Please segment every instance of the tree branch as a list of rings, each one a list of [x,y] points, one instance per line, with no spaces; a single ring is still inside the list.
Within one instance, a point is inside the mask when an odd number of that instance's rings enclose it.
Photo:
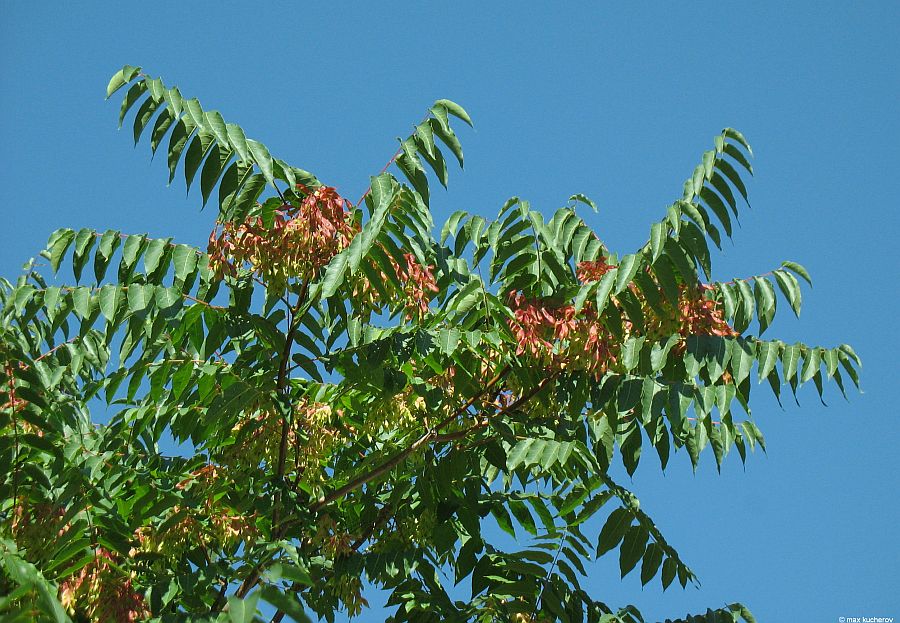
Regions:
[[[438,438],[440,429],[454,420],[471,406],[492,387],[508,374],[510,367],[507,365],[477,393],[453,413],[420,437],[408,447],[396,454],[385,462],[366,473],[352,480],[348,483],[324,497],[310,508],[314,513],[334,501],[343,497],[356,489],[390,471],[408,457],[422,447]],[[551,377],[546,377],[536,388],[534,393],[540,390]]]
[[[305,301],[309,284],[309,279],[305,279],[303,283],[295,305],[290,309],[289,325],[286,333],[284,348],[280,359],[278,376],[276,382],[276,388],[279,393],[284,394],[287,386],[287,372],[295,333],[300,323],[300,309]],[[290,429],[290,419],[286,414],[282,414],[282,426],[279,446],[278,461],[276,469],[276,481],[280,483],[284,478],[287,449],[287,445]],[[279,491],[276,495],[272,526],[277,526],[280,518],[281,492]],[[275,537],[278,533],[276,528]]]

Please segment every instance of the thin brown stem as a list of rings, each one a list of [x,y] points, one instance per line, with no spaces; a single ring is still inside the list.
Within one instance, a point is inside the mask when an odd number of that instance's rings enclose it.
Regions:
[[[275,613],[269,623],[280,623],[286,615],[286,613],[279,609]],[[289,590],[297,592],[300,588],[300,584],[294,581],[291,585]]]
[[[228,586],[228,582],[222,579],[220,588],[218,592],[215,600],[209,612],[212,614],[219,613],[227,602],[226,597]]]
[[[558,371],[546,377],[531,390],[506,407],[502,408],[492,415],[491,420],[517,409],[540,392],[548,384],[558,376]],[[487,427],[491,421],[486,417],[484,420],[464,429],[441,435],[437,435],[434,439],[435,442],[442,442],[453,441],[465,438],[470,433],[476,430]]]
[[[367,540],[391,517],[391,509],[389,504],[385,504],[385,506],[380,510],[378,515],[370,527],[351,544],[350,549],[353,551],[358,551]]]
[[[388,162],[384,166],[379,173],[379,175],[383,174],[396,160],[399,156],[402,151],[402,146],[394,154]],[[371,191],[371,184],[369,186],[357,202],[356,201],[355,207],[359,207]]]
[[[289,323],[285,338],[285,344],[280,358],[279,369],[276,385],[277,390],[282,394],[286,394],[289,362],[295,333],[302,319],[301,309],[306,299],[309,283],[308,279],[303,282],[295,304],[290,310]],[[282,424],[276,473],[276,481],[280,484],[284,477],[287,454],[287,448],[291,422],[287,414],[282,414]],[[282,498],[282,494],[280,490],[276,495],[275,506],[273,513],[273,527],[279,524]],[[275,535],[278,536],[277,528]]]
[[[407,448],[399,452],[385,462],[366,473],[361,475],[318,501],[311,509],[314,513],[327,505],[345,496],[356,489],[390,471],[408,457],[424,446],[437,438],[440,430],[470,408],[474,403],[509,372],[509,366],[506,366],[479,392],[468,400],[452,414],[421,436]]]
[[[53,347],[46,352],[34,359],[35,363],[44,359],[52,354],[59,349],[67,345],[75,342],[81,336],[75,336]]]
[[[403,150],[402,145],[393,155],[390,159],[383,167],[379,173],[379,175],[383,174],[396,160],[399,157]],[[371,184],[356,203],[354,207],[359,207],[361,204],[371,191]],[[429,112],[423,119],[420,124],[427,120],[431,114]]]
[[[259,562],[254,568],[248,576],[244,580],[235,592],[235,596],[242,599],[246,597],[250,590],[258,583],[260,576],[260,570],[264,562]]]
[[[5,367],[5,371],[8,377],[8,394],[14,437],[14,456],[12,480],[12,496],[14,508],[18,503],[19,460],[20,451],[19,438],[19,427],[16,415],[18,408],[18,401],[16,393],[15,379],[13,375],[13,367],[8,358]]]

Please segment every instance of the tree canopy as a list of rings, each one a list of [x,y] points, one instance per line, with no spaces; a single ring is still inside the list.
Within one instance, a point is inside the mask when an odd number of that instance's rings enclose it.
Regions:
[[[438,99],[355,204],[309,172],[281,161],[239,127],[136,67],[126,66],[112,77],[106,95],[125,89],[119,120],[131,119],[135,144],[146,134],[154,155],[164,144],[170,183],[181,170],[187,189],[199,185],[202,203],[215,202],[218,215],[206,250],[141,234],[60,228],[16,280],[0,280],[0,613],[9,621],[256,621],[261,601],[270,604],[274,621],[364,613],[366,583],[388,590],[394,621],[643,622],[637,607],[606,604],[580,586],[590,560],[617,555],[622,577],[634,571],[643,583],[688,586],[698,578],[630,492],[610,477],[610,467],[619,460],[630,475],[651,450],[664,469],[674,451],[685,450],[695,468],[703,455],[720,466],[733,449],[742,461],[765,439],[750,413],[750,388],[764,380],[777,397],[811,381],[821,397],[826,381],[858,383],[859,359],[850,346],[823,347],[763,338],[781,304],[799,316],[805,269],[791,260],[758,276],[713,282],[710,250],[730,237],[747,193],[752,151],[740,131],[723,129],[641,247],[621,254],[609,249],[577,212],[597,206],[581,193],[548,216],[515,196],[492,219],[459,210],[437,228],[430,207],[433,178],[447,186],[449,157],[464,165],[457,128],[472,121],[461,105]],[[746,606],[736,603],[685,618],[690,621],[754,621]]]

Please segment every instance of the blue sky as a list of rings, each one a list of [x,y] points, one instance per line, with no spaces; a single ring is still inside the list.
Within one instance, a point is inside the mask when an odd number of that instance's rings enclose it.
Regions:
[[[613,558],[594,564],[587,584],[596,596],[614,604],[635,603],[649,619],[672,617],[737,600],[748,603],[760,621],[837,621],[840,616],[899,616],[900,432],[896,402],[898,271],[897,175],[900,170],[900,43],[900,4],[892,2],[699,2],[639,8],[621,3],[371,3],[364,7],[333,3],[40,3],[6,0],[0,3],[0,211],[0,274],[11,278],[56,227],[96,227],[177,237],[181,241],[203,246],[215,215],[176,183],[167,189],[164,157],[151,164],[146,143],[133,150],[129,129],[116,132],[118,101],[102,101],[108,77],[124,63],[140,65],[239,124],[278,156],[310,171],[355,199],[434,99],[450,97],[468,108],[477,128],[459,130],[466,152],[466,171],[452,170],[449,192],[436,192],[438,219],[459,208],[490,216],[513,194],[551,212],[577,191],[596,199],[601,212],[585,215],[610,247],[626,253],[640,244],[723,126],[742,130],[754,146],[756,176],[750,186],[752,208],[714,266],[718,279],[766,272],[787,258],[805,264],[814,277],[799,322],[784,312],[769,331],[772,336],[829,346],[848,341],[863,358],[863,395],[852,395],[849,404],[831,390],[825,409],[811,389],[781,410],[761,386],[753,415],[767,437],[769,453],[753,455],[744,469],[735,455],[717,476],[710,456],[693,475],[685,454],[678,455],[664,474],[648,455],[632,481],[624,480],[702,581],[701,589],[661,591],[657,582],[642,590],[637,576],[620,581]],[[377,608],[361,621],[384,620]]]

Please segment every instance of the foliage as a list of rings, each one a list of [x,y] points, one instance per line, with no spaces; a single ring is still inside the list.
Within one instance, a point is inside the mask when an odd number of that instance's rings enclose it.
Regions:
[[[761,338],[782,301],[799,315],[805,269],[791,261],[760,277],[710,283],[710,247],[731,236],[750,168],[751,149],[739,131],[724,129],[641,249],[620,256],[610,250],[576,213],[576,204],[595,204],[579,194],[547,219],[518,197],[505,202],[495,220],[456,211],[433,236],[429,175],[447,185],[447,152],[464,164],[454,124],[471,122],[463,108],[447,100],[437,101],[391,159],[401,177],[387,171],[371,179],[370,191],[355,205],[305,171],[274,157],[240,128],[130,65],[111,78],[108,95],[128,86],[119,121],[133,109],[134,141],[149,132],[153,153],[166,141],[170,182],[180,166],[188,189],[198,178],[203,203],[215,196],[219,214],[207,251],[145,235],[64,229],[54,232],[42,257],[72,283],[54,286],[33,260],[17,280],[0,284],[0,461],[1,613],[10,621],[254,621],[260,599],[296,621],[364,611],[363,581],[388,590],[396,621],[644,621],[636,607],[610,607],[581,589],[587,562],[606,553],[618,557],[622,577],[637,571],[642,584],[696,584],[694,574],[631,493],[610,479],[609,466],[620,459],[630,475],[651,447],[665,469],[672,452],[684,448],[695,467],[708,446],[718,467],[733,448],[742,459],[764,438],[749,414],[753,381],[766,380],[777,397],[811,380],[821,396],[825,380],[858,382],[858,358],[850,347],[825,348]],[[745,607],[733,603],[687,621],[753,621]],[[489,540],[495,524],[515,538],[515,547]]]

